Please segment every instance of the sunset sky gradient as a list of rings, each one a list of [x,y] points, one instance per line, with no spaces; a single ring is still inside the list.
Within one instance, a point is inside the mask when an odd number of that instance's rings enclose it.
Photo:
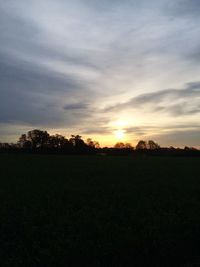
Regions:
[[[80,134],[85,139],[89,137],[99,141],[101,145],[113,145],[118,141],[129,142],[134,145],[139,139],[152,139],[164,146],[200,146],[200,0],[194,0],[133,0],[100,0],[42,0],[0,0],[0,142],[16,142],[20,134],[32,129],[44,129],[51,133],[59,133],[68,137],[72,134]],[[121,136],[115,133],[124,132]]]

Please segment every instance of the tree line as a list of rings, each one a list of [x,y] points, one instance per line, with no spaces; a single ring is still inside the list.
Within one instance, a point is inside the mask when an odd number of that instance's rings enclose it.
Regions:
[[[82,138],[82,136],[78,135],[73,135],[68,139],[64,136],[59,134],[51,135],[46,131],[39,130],[37,129],[33,129],[35,130],[28,131],[27,134],[22,134],[19,139],[17,143],[17,145],[19,149],[35,151],[44,151],[71,152],[69,153],[76,152],[87,153],[95,151],[95,149],[99,148],[99,144],[97,141],[93,141],[90,137],[85,142]]]
[[[52,153],[75,154],[88,154],[111,155],[126,155],[130,154],[141,155],[166,155],[183,156],[187,155],[192,156],[200,156],[200,150],[192,147],[185,147],[184,149],[171,147],[164,148],[162,147],[152,140],[146,141],[140,140],[134,148],[130,143],[126,143],[120,142],[116,143],[114,147],[105,147],[101,148],[99,142],[95,141],[90,138],[88,138],[85,142],[80,135],[73,135],[69,138],[59,134],[51,135],[46,131],[35,129],[21,135],[18,140],[15,144],[4,143],[0,143],[0,152],[17,152],[15,151],[22,152],[45,153]]]

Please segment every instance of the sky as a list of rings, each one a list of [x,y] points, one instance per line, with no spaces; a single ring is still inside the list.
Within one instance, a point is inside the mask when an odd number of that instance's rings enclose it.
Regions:
[[[138,140],[147,140],[152,139],[163,146],[200,146],[200,0],[122,0],[55,0],[0,0],[0,142],[16,142],[20,135],[32,129],[46,130],[51,134],[59,133],[68,137],[72,134],[80,134],[85,140],[89,137],[100,142],[101,146],[110,146],[120,141],[136,144]]]

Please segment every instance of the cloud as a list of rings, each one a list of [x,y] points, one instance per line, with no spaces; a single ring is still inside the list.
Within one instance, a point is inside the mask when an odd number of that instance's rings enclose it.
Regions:
[[[199,19],[200,5],[200,4],[198,0],[176,0],[178,1],[173,1],[172,3],[168,5],[168,9],[172,15],[173,14],[175,16],[190,16],[194,17],[196,15]]]
[[[198,128],[196,129],[177,130],[176,130],[161,134],[157,135],[155,134],[149,137],[154,140],[155,140],[161,144],[163,146],[168,146],[172,145],[178,147],[189,146],[200,147],[199,137],[200,133],[200,129]]]
[[[111,129],[108,127],[104,127],[100,126],[98,127],[89,127],[86,129],[82,129],[81,132],[83,134],[93,134],[97,135],[95,134],[100,135],[98,134],[103,135],[109,134],[111,133]]]
[[[79,103],[66,104],[63,108],[65,110],[71,110],[82,109],[80,110],[87,109],[88,108],[88,104],[79,102]]]
[[[145,125],[137,127],[130,127],[125,129],[126,133],[127,134],[128,134],[130,138],[130,142],[134,141],[135,145],[139,140],[153,140],[157,142],[162,146],[170,146],[172,145],[176,147],[182,147],[187,145],[192,146],[200,147],[199,139],[200,131],[200,124],[192,124],[188,123],[187,125],[183,124],[170,125],[160,126],[150,125],[152,126],[146,125]]]
[[[79,81],[71,77],[63,76],[53,72],[47,71],[34,65],[24,64],[17,65],[18,62],[8,62],[10,63],[0,62],[0,70],[1,74],[0,85],[1,90],[0,105],[0,122],[11,122],[19,121],[32,124],[38,123],[39,124],[54,124],[63,120],[66,124],[66,114],[64,120],[64,114],[60,105],[65,99],[76,98],[82,98],[84,94],[88,91]],[[79,90],[84,90],[83,95]]]
[[[138,116],[145,126],[146,113],[161,114],[168,125],[172,118],[182,118],[187,125],[186,117],[193,117],[199,113],[199,83],[189,84],[184,88],[175,90],[188,81],[198,80],[200,68],[198,60],[199,56],[200,34],[198,13],[199,7],[198,1],[175,0],[173,3],[166,0],[132,0],[118,1],[77,0],[71,1],[55,0],[25,0],[17,1],[12,0],[4,2],[0,9],[0,123],[15,125],[16,132],[24,125],[35,127],[56,128],[69,128],[74,130],[97,134],[109,133],[112,129],[106,126],[127,109],[129,116]],[[147,133],[152,130],[143,127],[134,130],[139,134]],[[108,107],[105,112],[100,112],[104,106]],[[172,89],[161,90],[162,87]]]
[[[132,98],[126,102],[116,104],[116,105],[105,108],[106,113],[107,112],[115,110],[134,109],[142,108],[146,108],[152,111],[157,112],[165,112],[169,113],[174,116],[179,116],[195,114],[200,112],[200,82],[187,83],[185,88],[181,89],[169,89],[143,94],[137,96]]]

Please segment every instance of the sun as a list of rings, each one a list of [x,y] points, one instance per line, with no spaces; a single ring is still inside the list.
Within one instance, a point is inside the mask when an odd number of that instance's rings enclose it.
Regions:
[[[123,139],[124,137],[124,135],[125,131],[123,130],[116,130],[114,133],[116,138],[119,140]]]

